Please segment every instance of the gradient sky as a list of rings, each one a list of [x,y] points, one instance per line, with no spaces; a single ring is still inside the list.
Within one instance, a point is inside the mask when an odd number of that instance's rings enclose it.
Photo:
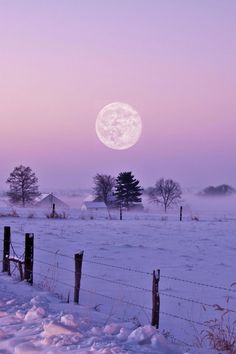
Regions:
[[[153,185],[159,177],[174,178],[184,186],[204,186],[209,184],[230,183],[236,187],[236,67],[236,0],[230,0],[61,0],[0,0],[0,188],[6,187],[5,181],[14,166],[21,164],[29,165],[37,173],[41,187],[91,187],[93,177],[97,172],[117,175],[120,171],[132,170],[143,186]],[[98,139],[95,132],[95,122],[97,114],[103,106],[115,100],[130,103],[141,115],[143,122],[143,133],[138,143],[127,151],[108,150]]]

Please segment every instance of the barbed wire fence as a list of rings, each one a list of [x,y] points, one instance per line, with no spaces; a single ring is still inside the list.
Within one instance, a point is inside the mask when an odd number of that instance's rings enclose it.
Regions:
[[[150,323],[152,314],[158,311],[158,320],[154,325],[159,328],[159,316],[181,321],[202,328],[207,328],[206,321],[201,321],[183,315],[179,313],[175,313],[170,310],[164,300],[166,298],[170,300],[182,302],[216,310],[236,313],[235,309],[230,308],[217,304],[213,304],[189,297],[179,296],[157,288],[153,289],[153,280],[156,273],[115,264],[111,264],[104,261],[104,257],[96,256],[96,259],[85,256],[82,251],[73,256],[60,252],[60,250],[53,251],[42,247],[36,246],[32,242],[34,239],[33,234],[25,234],[25,245],[21,242],[11,241],[11,232],[9,227],[4,227],[4,238],[1,243],[0,251],[3,255],[1,260],[2,266],[2,271],[26,281],[32,285],[35,284],[56,294],[68,302],[71,302],[71,293],[74,293],[74,302],[84,305],[85,299],[88,294],[96,297],[96,302],[92,305],[96,311],[101,304],[97,303],[97,298],[101,298],[114,304],[121,304],[125,306],[135,308],[140,311],[144,311]],[[212,289],[216,291],[234,295],[236,291],[234,287],[228,287],[185,279],[166,274],[160,274],[160,280],[168,280],[172,282],[181,283],[207,289]],[[128,282],[109,278],[105,275],[97,274],[94,271],[94,266],[113,270],[119,270],[119,276],[128,273],[138,277],[138,283],[133,283],[128,275]],[[114,286],[127,289],[126,295],[120,296],[113,296],[114,290]],[[134,299],[138,292],[142,293],[143,303],[138,303],[130,297],[130,290],[134,291]],[[186,342],[171,335],[172,340],[176,343],[190,348],[195,346]],[[142,280],[142,276],[146,278],[146,282],[150,287],[139,286]],[[103,284],[111,284],[108,293],[104,291]],[[27,247],[27,239],[31,241],[31,248],[29,253],[29,244]],[[67,293],[67,297],[62,295],[64,289]],[[82,265],[84,266],[88,270],[82,271]],[[81,294],[87,294],[81,300]],[[78,256],[80,264],[78,269]],[[160,296],[162,304],[160,309]],[[156,303],[152,303],[155,297]],[[49,260],[44,260],[47,256]],[[91,282],[96,281],[91,286]],[[159,304],[157,297],[159,297]]]

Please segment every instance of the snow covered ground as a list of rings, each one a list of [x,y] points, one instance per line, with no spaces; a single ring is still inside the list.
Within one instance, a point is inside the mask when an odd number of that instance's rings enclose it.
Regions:
[[[35,339],[30,340],[33,344],[49,350],[51,344],[58,346],[58,350],[68,348],[72,352],[78,352],[79,345],[84,345],[84,352],[119,353],[125,352],[136,353],[170,353],[175,352],[163,344],[164,338],[149,328],[152,302],[151,296],[152,274],[153,269],[161,269],[160,287],[161,301],[160,330],[168,339],[168,343],[175,342],[176,352],[200,353],[200,349],[192,348],[201,336],[205,321],[218,317],[223,313],[219,307],[236,311],[236,290],[235,281],[236,221],[235,198],[206,200],[198,197],[186,198],[184,205],[184,219],[182,223],[178,221],[178,212],[174,210],[166,216],[150,207],[149,212],[135,213],[124,213],[124,220],[118,220],[119,215],[113,212],[113,220],[104,219],[94,214],[92,219],[75,209],[69,211],[67,220],[56,220],[46,219],[44,210],[17,209],[18,217],[0,217],[0,229],[7,225],[11,226],[13,251],[19,256],[23,255],[24,233],[31,232],[35,234],[34,287],[27,290],[25,301],[17,297],[15,306],[6,303],[21,289],[20,294],[24,293],[25,284],[16,285],[17,271],[13,273],[14,286],[11,279],[1,278],[0,283],[6,299],[2,301],[2,311],[8,313],[9,305],[12,312],[10,323],[14,323],[14,319],[18,310],[24,312],[16,321],[17,328],[23,327],[30,337],[34,338],[32,328],[37,328]],[[61,333],[57,335],[53,326],[51,337],[47,335],[47,323],[54,322],[61,325],[65,307],[69,314],[73,313],[77,321],[73,328],[80,333],[78,338],[71,333],[60,341]],[[83,275],[81,283],[80,306],[73,306],[74,264],[74,254],[84,249]],[[36,287],[57,294],[57,301],[41,292],[36,304],[29,299],[37,297],[31,291],[36,291]],[[36,325],[31,325],[24,318],[33,306],[32,313],[36,313]],[[115,329],[115,334],[107,334],[105,328],[115,322],[121,329]],[[6,339],[0,347],[3,353],[9,353],[4,348],[5,342],[13,348],[15,344]],[[89,342],[89,338],[93,338],[92,327],[99,327],[96,340]],[[89,321],[89,325],[81,327],[80,314],[83,320]],[[235,320],[235,312],[229,312],[230,321]],[[26,353],[25,349],[19,349],[16,353]],[[7,208],[1,208],[1,213],[7,213]],[[57,313],[51,303],[56,303]],[[11,336],[6,329],[5,337]],[[2,319],[10,326],[6,314],[6,320]],[[137,337],[133,342],[131,336]],[[59,311],[59,305],[64,307]],[[43,308],[42,313],[37,308]],[[138,332],[132,332],[136,327]],[[69,300],[71,304],[64,304]],[[205,353],[210,353],[208,348]]]
[[[156,330],[149,325],[138,327],[131,323],[123,323],[109,320],[105,315],[84,307],[63,303],[48,293],[40,291],[23,283],[16,282],[11,279],[1,275],[0,280],[0,353],[5,354],[15,353],[16,354],[30,354],[43,353],[47,354],[76,353],[86,354],[93,353],[101,354],[130,353],[137,353],[177,354],[182,352],[168,344],[164,337]]]

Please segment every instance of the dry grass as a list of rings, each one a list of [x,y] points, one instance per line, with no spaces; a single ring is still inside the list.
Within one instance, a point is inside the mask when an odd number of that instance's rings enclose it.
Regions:
[[[46,217],[49,219],[66,219],[68,218],[65,212],[62,213],[52,212],[50,214],[46,214]]]
[[[206,346],[219,352],[223,352],[231,354],[236,354],[236,320],[232,319],[232,312],[229,310],[225,310],[219,306],[216,305],[216,309],[221,312],[220,316],[214,319],[205,322],[206,329],[202,330],[199,338],[198,339],[198,343],[201,347],[206,345]]]
[[[0,213],[0,217],[19,217],[19,214],[15,211],[17,210],[12,209],[10,212]]]
[[[231,322],[228,316],[227,320],[223,317],[227,314],[225,313],[219,318],[221,319],[216,319],[206,322],[207,326],[208,326],[207,330],[204,330],[204,336],[208,343],[209,343],[210,347],[218,351],[225,351],[230,353],[231,354],[236,354],[236,336],[235,327],[236,321]]]

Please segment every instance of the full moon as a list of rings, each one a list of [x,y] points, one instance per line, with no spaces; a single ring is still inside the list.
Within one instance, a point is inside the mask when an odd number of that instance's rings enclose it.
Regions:
[[[142,129],[142,123],[141,118],[136,110],[132,108],[129,104],[119,102],[115,102],[107,105],[100,111],[97,117],[96,122],[96,132],[98,137],[102,143],[108,147],[113,149],[122,150],[127,149],[136,144],[139,139],[141,135]]]

